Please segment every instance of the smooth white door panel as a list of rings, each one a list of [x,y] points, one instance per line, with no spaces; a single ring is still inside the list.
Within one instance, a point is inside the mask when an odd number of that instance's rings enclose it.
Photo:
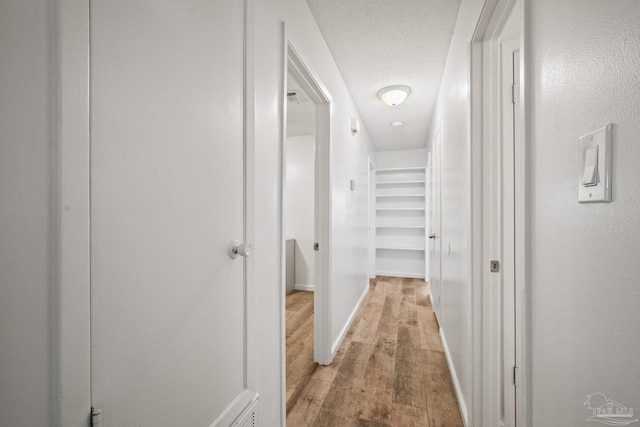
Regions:
[[[243,103],[244,5],[242,1],[169,0],[91,0],[91,115],[92,403],[102,410],[102,426],[209,426],[246,390],[246,365],[244,257],[230,258],[228,253],[230,241],[244,241]]]

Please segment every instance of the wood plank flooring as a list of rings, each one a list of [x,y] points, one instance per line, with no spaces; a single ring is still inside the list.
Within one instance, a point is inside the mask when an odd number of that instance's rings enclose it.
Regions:
[[[286,409],[288,414],[308,383],[317,366],[313,361],[313,332],[314,296],[313,292],[293,291],[286,298]]]
[[[291,408],[287,407],[287,427],[420,427],[463,426],[439,335],[437,325],[428,296],[428,286],[423,280],[379,277],[372,281],[369,294],[330,366],[317,366]],[[295,367],[289,367],[289,349],[287,349],[287,381]],[[289,402],[289,383],[287,382],[287,402]]]

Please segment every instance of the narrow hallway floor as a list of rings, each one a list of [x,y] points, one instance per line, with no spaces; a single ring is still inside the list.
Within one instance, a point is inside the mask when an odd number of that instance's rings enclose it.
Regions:
[[[353,427],[357,426],[376,427],[418,427],[463,426],[439,335],[436,321],[428,295],[428,286],[423,280],[385,277],[378,277],[370,283],[370,291],[331,365],[317,367],[287,417],[287,427]]]
[[[292,291],[286,298],[286,410],[288,415],[318,366],[313,360],[314,332],[313,328],[314,314],[314,293],[305,291]]]

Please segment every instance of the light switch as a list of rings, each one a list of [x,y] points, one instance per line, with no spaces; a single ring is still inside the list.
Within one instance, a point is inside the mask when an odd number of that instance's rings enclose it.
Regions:
[[[611,202],[612,152],[613,124],[608,125],[585,135],[579,138],[578,161],[578,198],[579,202]]]
[[[597,166],[598,156],[598,146],[585,149],[584,156],[585,158],[584,163],[585,163],[583,175],[582,184],[586,186],[592,186],[597,185],[598,177],[598,170]]]

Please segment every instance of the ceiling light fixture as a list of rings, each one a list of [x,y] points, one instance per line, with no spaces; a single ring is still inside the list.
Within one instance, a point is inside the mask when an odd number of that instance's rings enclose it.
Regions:
[[[395,121],[391,123],[391,126],[394,127],[399,127],[404,125],[404,122],[400,121]]]
[[[394,86],[389,86],[382,89],[378,92],[378,97],[386,104],[390,106],[396,106],[402,103],[408,97],[412,90],[408,86],[400,85],[396,85]]]

